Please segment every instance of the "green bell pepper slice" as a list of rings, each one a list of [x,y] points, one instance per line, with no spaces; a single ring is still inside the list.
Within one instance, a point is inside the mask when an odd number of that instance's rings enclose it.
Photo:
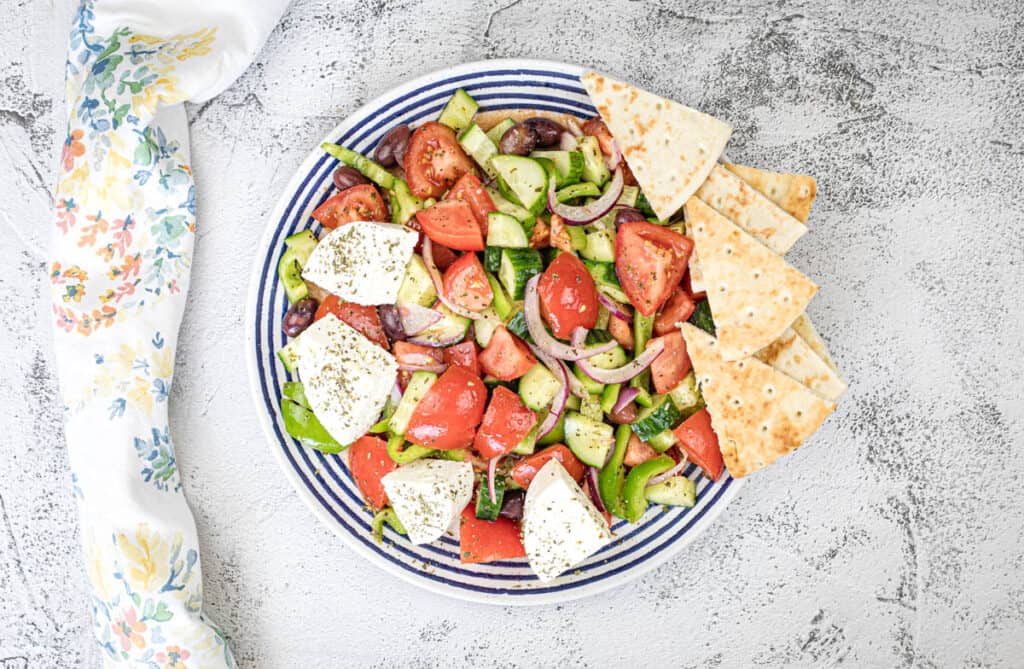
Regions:
[[[637,312],[634,316],[634,348],[635,356],[641,355],[644,351],[653,334],[654,316],[645,316]],[[640,394],[636,401],[642,406],[646,407],[651,405],[649,390],[651,375],[649,367],[629,381],[630,385],[640,390]]]
[[[375,514],[371,522],[371,530],[373,538],[378,544],[382,542],[383,536],[383,527],[385,523],[391,527],[396,532],[403,535],[407,534],[406,530],[393,509],[388,507],[381,510]]]
[[[632,432],[628,424],[618,426],[616,431],[614,448],[610,459],[600,471],[598,477],[598,491],[605,508],[615,516],[624,517],[623,487],[626,477],[624,462],[625,455]]]
[[[671,469],[675,466],[675,462],[670,456],[662,455],[644,462],[632,468],[625,482],[623,492],[625,511],[625,519],[634,523],[641,518],[647,509],[648,503],[645,494],[646,487],[650,479]]]
[[[343,451],[349,446],[340,444],[330,435],[313,412],[296,402],[286,398],[282,398],[280,406],[285,425],[286,431],[304,446],[318,450],[325,453],[335,454]]]
[[[302,383],[297,381],[290,382],[285,382],[282,387],[282,393],[284,397],[294,402],[307,409],[311,409],[304,392],[304,387]]]
[[[435,450],[418,445],[412,445],[403,448],[406,439],[401,435],[394,435],[389,438],[386,446],[388,454],[393,461],[401,465],[407,464],[432,454]]]

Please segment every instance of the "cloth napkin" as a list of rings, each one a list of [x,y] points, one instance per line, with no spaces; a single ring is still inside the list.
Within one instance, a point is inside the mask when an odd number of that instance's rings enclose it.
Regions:
[[[74,492],[79,502],[94,631],[107,665],[166,668],[234,666],[224,635],[203,613],[202,583],[196,527],[182,491],[168,425],[168,403],[176,342],[186,296],[196,228],[195,188],[190,166],[184,101],[202,102],[221,92],[248,66],[288,4],[287,0],[243,2],[236,0],[84,0],[74,18],[66,67],[67,122],[55,199],[56,211],[50,272],[56,353]]]

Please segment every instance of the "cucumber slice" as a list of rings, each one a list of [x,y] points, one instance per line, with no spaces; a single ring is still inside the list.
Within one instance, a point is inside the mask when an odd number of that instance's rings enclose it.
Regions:
[[[473,122],[460,135],[458,141],[467,154],[471,156],[490,178],[495,178],[497,174],[490,162],[493,157],[498,154],[498,149],[495,143]]]
[[[505,325],[508,331],[529,343],[533,343],[533,339],[529,333],[525,318],[525,314],[521,306],[517,306],[516,310],[511,317],[507,321]]]
[[[396,305],[415,305],[431,308],[437,299],[437,293],[422,257],[414,253],[407,264],[406,272],[396,298]]]
[[[592,420],[598,421],[602,421],[604,417],[602,407],[602,403],[601,399],[604,391],[602,389],[602,393],[594,395],[588,394],[586,398],[581,399],[581,405],[579,409],[580,414]]]
[[[511,452],[518,455],[530,455],[535,451],[537,440],[537,433],[540,421],[538,421],[530,431]]]
[[[564,441],[564,427],[566,414],[564,412],[560,417],[554,428],[546,435],[537,441],[537,445],[542,446],[546,446],[565,442]]]
[[[514,309],[512,304],[497,278],[489,270],[486,275],[494,296],[493,302],[493,306],[499,318],[503,321],[507,319]]]
[[[495,497],[493,501],[491,500],[485,474],[478,487],[475,514],[477,519],[489,521],[495,521],[498,517],[502,507],[505,488],[505,482],[504,477],[496,476],[494,481]]]
[[[585,197],[597,197],[601,195],[601,191],[599,187],[591,182],[587,181],[570,185],[557,191],[556,198],[560,203],[565,203],[578,198]]]
[[[582,152],[577,151],[535,151],[530,154],[530,158],[549,160],[555,169],[555,179],[557,189],[579,182],[582,176],[584,161]]]
[[[402,397],[389,422],[389,430],[391,434],[400,436],[404,435],[414,410],[418,404],[437,380],[438,375],[431,372],[418,371],[413,373]]]
[[[321,146],[321,149],[344,164],[354,168],[371,181],[383,188],[389,190],[393,189],[398,179],[379,164],[357,152],[325,141]]]
[[[564,428],[566,444],[576,456],[584,463],[598,468],[603,467],[614,442],[614,431],[613,427],[599,420],[594,420],[576,412],[570,412],[566,415]]]
[[[296,340],[293,340],[277,351],[277,355],[282,364],[287,372],[295,372],[297,368],[299,357],[296,342]]]
[[[487,247],[524,248],[529,247],[529,240],[520,222],[511,215],[499,212],[492,212],[488,214]]]
[[[636,206],[641,212],[645,216],[649,218],[657,218],[657,216],[646,197],[641,191],[637,196]]]
[[[542,363],[537,363],[520,378],[519,385],[519,394],[526,406],[535,411],[540,411],[550,406],[553,400],[562,387],[561,383]]]
[[[459,87],[446,104],[438,118],[438,122],[451,128],[457,133],[468,127],[472,122],[473,117],[479,107],[478,103],[463,89]]]
[[[614,263],[601,262],[584,259],[583,261],[593,279],[598,290],[614,300],[625,303],[630,302],[622,289],[617,276]]]
[[[437,303],[433,308],[442,314],[442,318],[416,335],[416,339],[430,341],[437,345],[447,345],[459,340],[465,336],[471,320],[461,316],[451,311],[441,303]]]
[[[716,327],[714,323],[710,306],[707,299],[703,299],[698,301],[693,312],[688,320],[692,324],[704,330],[714,336],[716,333]]]
[[[658,453],[663,453],[673,446],[674,446],[677,440],[674,434],[671,430],[664,430],[648,440],[648,444]]]
[[[620,346],[616,346],[610,350],[591,357],[587,360],[594,366],[603,369],[613,369],[625,365],[630,359],[625,350]]]
[[[693,480],[680,476],[674,476],[662,482],[645,488],[645,497],[651,503],[671,506],[694,507],[696,499],[696,484]]]
[[[583,153],[584,163],[582,178],[601,187],[611,178],[611,174],[606,164],[597,138],[590,136],[584,136],[577,139],[579,149]]]
[[[507,130],[515,125],[515,121],[510,118],[507,118],[502,121],[491,128],[486,134],[491,141],[497,146],[500,142],[501,138]]]
[[[502,248],[495,246],[486,246],[484,252],[484,269],[488,272],[497,272],[500,267],[500,261]]]
[[[586,246],[579,253],[585,258],[594,261],[614,263],[615,259],[615,234],[614,230],[596,230],[586,235]]]
[[[493,307],[488,307],[481,313],[481,317],[474,322],[474,332],[477,343],[483,348],[486,348],[490,341],[494,331],[498,326],[502,325],[502,321]]]
[[[653,406],[643,409],[638,415],[637,419],[630,425],[633,432],[643,441],[648,441],[665,430],[672,429],[681,421],[682,415],[679,410],[667,395],[655,396]]]
[[[572,367],[572,371],[581,382],[584,387],[590,395],[600,394],[603,390],[604,384],[595,381],[585,374],[579,367],[577,363],[573,363]]]
[[[701,393],[697,386],[694,372],[691,370],[683,380],[674,388],[668,393],[676,406],[685,418],[700,410],[704,405],[704,401]]]
[[[639,187],[635,186],[625,185],[617,202],[619,204],[632,207],[636,207],[637,202],[640,191]]]
[[[287,248],[282,255],[278,265],[278,276],[290,305],[309,296],[309,290],[301,275],[303,264],[300,260],[300,255],[294,248]]]
[[[498,277],[511,299],[519,300],[523,299],[525,292],[525,286],[529,279],[543,271],[543,264],[539,253],[536,249],[528,248],[505,248],[502,253]]]
[[[544,167],[537,161],[527,157],[508,155],[497,155],[490,161],[498,173],[500,178],[522,206],[535,216],[545,209],[548,184],[548,174]]]
[[[412,195],[407,182],[401,179],[396,179],[393,188],[388,191],[392,218],[392,223],[403,225],[413,218],[416,212],[424,208],[424,201]]]
[[[564,228],[569,236],[570,240],[570,245],[573,250],[582,253],[583,249],[585,249],[587,244],[587,238],[585,230],[580,226],[567,226]]]
[[[303,266],[319,241],[317,239],[311,230],[307,229],[293,234],[284,239],[284,243],[286,248],[295,250],[298,253]]]
[[[533,220],[534,216],[524,208],[506,198],[497,190],[490,187],[485,187],[492,200],[497,210],[502,213],[508,214],[514,217],[522,223]]]

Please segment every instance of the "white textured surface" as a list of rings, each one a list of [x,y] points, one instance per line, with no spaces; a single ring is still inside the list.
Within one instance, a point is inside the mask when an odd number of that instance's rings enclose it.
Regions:
[[[1024,653],[1024,361],[1024,207],[1024,42],[1018,2],[904,3],[696,2],[609,2],[588,13],[569,0],[506,0],[463,2],[297,2],[254,65],[225,95],[190,111],[200,222],[194,281],[172,391],[172,421],[186,490],[200,525],[209,612],[223,625],[243,667],[338,666],[423,667],[652,666],[1019,666]],[[301,158],[334,124],[363,101],[414,75],[463,61],[498,56],[544,57],[589,64],[724,117],[736,128],[728,155],[739,162],[816,174],[820,188],[807,235],[787,257],[823,285],[809,310],[851,385],[838,411],[809,446],[749,483],[713,530],[669,565],[630,587],[569,605],[526,610],[469,605],[422,593],[358,559],[312,516],[288,486],[259,432],[244,370],[242,320],[252,255],[267,214]],[[95,666],[88,607],[52,368],[43,258],[49,234],[49,197],[62,127],[62,66],[70,3],[0,1],[7,27],[0,48],[0,300],[0,396],[5,440],[0,452],[0,668]]]

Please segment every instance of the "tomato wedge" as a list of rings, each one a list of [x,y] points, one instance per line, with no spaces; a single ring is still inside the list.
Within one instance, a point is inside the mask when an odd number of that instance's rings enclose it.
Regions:
[[[393,353],[398,364],[407,367],[420,367],[446,364],[444,352],[440,349],[403,341],[396,341],[393,346]]]
[[[585,473],[585,466],[564,444],[554,444],[525,458],[514,467],[510,473],[514,481],[523,488],[528,488],[538,471],[552,458],[557,459],[571,476],[578,482],[582,481]]]
[[[676,288],[687,268],[687,263],[693,247],[691,240],[667,228],[644,221],[633,221],[620,225],[616,239],[616,272],[624,292],[639,312],[646,316],[653,315],[665,302]]]
[[[526,437],[537,422],[537,415],[525,405],[517,394],[502,386],[496,386],[493,392],[482,422],[474,441],[474,448],[482,457],[489,459],[509,453]]]
[[[623,463],[628,467],[634,467],[646,461],[658,456],[658,454],[648,443],[641,440],[635,434],[631,434],[629,439]]]
[[[378,191],[372,184],[361,184],[349,188],[332,196],[313,211],[312,217],[319,222],[326,228],[333,229],[354,221],[389,221],[387,209]]]
[[[462,176],[474,170],[473,163],[460,146],[453,130],[437,122],[427,122],[415,130],[410,139],[404,159],[404,167],[408,183],[412,194],[420,198],[438,198]]]
[[[460,559],[462,563],[483,563],[522,557],[526,555],[522,542],[519,524],[507,518],[499,516],[495,521],[476,519],[474,504],[469,504],[462,512],[460,522]]]
[[[712,428],[710,415],[706,408],[693,414],[673,430],[678,445],[685,453],[688,459],[701,468],[706,476],[716,482],[722,473],[724,465],[717,436]]]
[[[473,341],[465,341],[445,348],[443,355],[445,363],[450,366],[459,366],[464,367],[474,375],[480,376],[480,366],[478,356],[479,352],[477,344]]]
[[[332,314],[362,334],[372,342],[386,349],[388,348],[388,340],[383,328],[377,309],[373,306],[361,305],[343,301],[335,295],[331,294],[319,306],[315,315],[315,320],[319,320],[328,314]]]
[[[481,379],[463,367],[455,366],[445,371],[431,387],[415,408],[409,422],[405,437],[410,442],[431,448],[446,450],[468,447],[473,441],[475,429],[482,419],[487,399],[487,391]]]
[[[695,308],[695,303],[684,289],[681,287],[676,289],[665,303],[656,317],[653,326],[654,334],[659,336],[678,330],[675,323],[684,322],[692,315]]]
[[[453,249],[465,251],[483,251],[485,247],[483,235],[469,205],[459,200],[444,200],[416,213],[416,218],[425,234],[433,241]]]
[[[488,228],[488,214],[497,210],[493,200],[478,177],[473,172],[466,172],[455,184],[446,196],[445,200],[457,200],[465,202],[469,205],[481,229],[482,234],[486,236]]]
[[[596,286],[586,266],[572,253],[560,253],[543,273],[538,284],[538,292],[541,314],[550,325],[555,336],[566,340],[576,327],[591,329],[596,325],[598,314],[598,300]]]
[[[678,330],[651,340],[648,346],[655,341],[661,341],[665,344],[663,352],[655,358],[650,367],[654,388],[657,393],[667,393],[678,385],[689,372],[692,365],[687,351],[686,344],[681,334]]]
[[[452,302],[465,309],[475,312],[483,311],[492,303],[494,295],[485,273],[483,267],[475,253],[469,252],[458,258],[445,272],[443,278],[443,287],[445,296]]]
[[[503,326],[499,326],[495,330],[489,343],[479,357],[480,364],[485,373],[504,381],[511,381],[522,376],[538,362],[524,342],[510,332]]]
[[[362,437],[352,444],[348,452],[348,463],[351,474],[369,506],[376,510],[388,505],[388,498],[381,481],[384,476],[395,470],[398,466],[387,453],[386,442],[382,439],[367,435]]]

